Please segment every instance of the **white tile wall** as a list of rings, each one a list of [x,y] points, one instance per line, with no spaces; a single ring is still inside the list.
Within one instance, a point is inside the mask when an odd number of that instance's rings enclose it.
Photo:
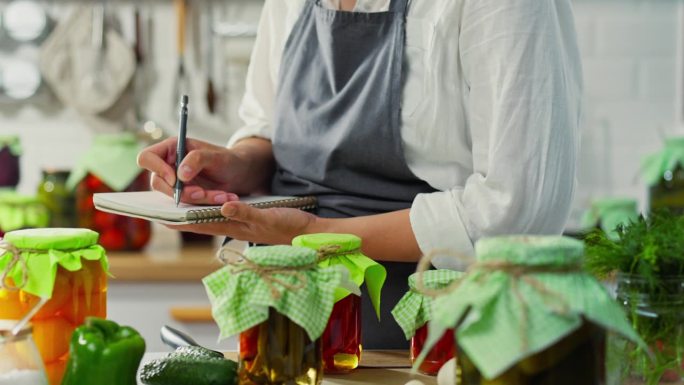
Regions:
[[[581,211],[593,198],[606,195],[623,195],[639,199],[643,208],[646,200],[646,188],[638,176],[641,158],[661,147],[663,136],[684,134],[681,117],[682,103],[681,79],[684,67],[681,57],[684,38],[682,31],[684,2],[680,0],[574,0],[576,22],[585,75],[585,89],[582,148],[575,209],[568,227],[575,227]]]
[[[583,145],[578,178],[579,182],[574,214],[569,226],[573,226],[580,211],[594,196],[622,194],[645,200],[645,188],[637,176],[640,159],[660,146],[663,134],[683,133],[681,113],[684,98],[681,85],[684,68],[681,57],[684,0],[574,0],[577,31],[584,64],[586,94],[583,123]],[[15,132],[20,134],[25,145],[21,191],[31,192],[38,181],[40,167],[51,166],[69,167],[89,144],[93,129],[73,112],[60,110],[49,112],[30,106],[19,108],[0,108],[0,132]],[[155,67],[159,74],[148,111],[149,116],[173,130],[174,125],[170,94],[175,64],[173,36],[174,20],[172,9],[163,2],[157,2]],[[246,54],[249,50],[249,42],[229,42],[218,72],[224,77],[222,83],[230,92],[225,101],[230,112],[228,120],[202,119],[195,121],[192,128],[196,136],[217,141],[225,140],[237,125],[234,112],[242,91]],[[257,21],[260,1],[234,0],[222,14],[227,19],[249,22]],[[195,86],[196,95],[202,95],[204,85],[198,82]],[[195,116],[204,117],[201,109],[194,109]]]

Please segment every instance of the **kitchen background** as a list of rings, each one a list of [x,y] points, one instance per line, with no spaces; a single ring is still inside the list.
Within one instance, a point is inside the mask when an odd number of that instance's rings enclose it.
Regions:
[[[665,137],[684,133],[684,0],[574,0],[576,24],[584,67],[585,94],[579,181],[573,213],[568,225],[569,231],[577,227],[581,213],[594,198],[610,195],[637,198],[644,209],[647,191],[639,175],[640,162],[644,156],[661,148]],[[21,43],[11,38],[11,34],[29,34],[41,27],[40,21],[33,22],[25,9],[15,10],[15,20],[4,17],[0,37],[0,91],[0,134],[19,134],[23,147],[20,193],[34,193],[44,168],[70,168],[88,148],[95,133],[146,126],[150,136],[158,136],[161,130],[173,136],[176,130],[177,100],[173,89],[178,77],[177,21],[173,0],[107,0],[105,4],[110,28],[116,27],[126,45],[133,47],[136,40],[134,12],[139,12],[142,29],[140,38],[141,60],[136,76],[137,87],[125,93],[142,107],[135,111],[117,106],[107,113],[108,118],[88,116],[62,104],[45,83],[34,92],[35,77],[30,64],[38,66],[41,56],[39,45],[46,37],[39,37],[38,41]],[[190,1],[185,63],[191,84],[191,135],[223,144],[240,124],[237,114],[254,33],[263,2],[259,0]],[[110,301],[110,311],[118,321],[134,320],[129,314],[150,311],[151,306],[166,306],[169,301],[193,302],[196,298],[205,297],[200,286],[164,285],[151,287],[142,284],[121,286],[114,290],[122,301]],[[76,12],[81,11],[89,18],[93,15],[85,5],[99,5],[100,1],[48,0],[36,1],[47,13],[51,27],[62,25]],[[216,112],[210,115],[205,103],[209,78],[216,90]],[[151,245],[176,241],[176,234],[156,228]],[[69,59],[63,49],[59,59],[43,55],[42,66],[59,66],[59,60]],[[215,343],[215,330],[190,330]],[[159,320],[154,320],[144,332],[151,333],[159,327]],[[6,11],[14,1],[0,1],[0,11]],[[70,21],[71,28],[83,27],[78,23]],[[77,56],[87,63],[86,56]],[[88,76],[87,71],[77,76]]]

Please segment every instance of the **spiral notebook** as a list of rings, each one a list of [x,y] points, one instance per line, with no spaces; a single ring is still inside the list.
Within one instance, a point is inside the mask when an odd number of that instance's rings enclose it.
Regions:
[[[220,212],[222,206],[199,206],[182,203],[177,207],[171,197],[155,191],[145,191],[141,192],[130,192],[100,193],[94,194],[93,202],[96,208],[101,211],[132,217],[144,219],[164,224],[176,225],[225,221],[226,219]],[[241,198],[240,200],[257,208],[271,208],[275,207],[296,208],[304,210],[313,210],[316,206],[316,198],[309,196],[305,197],[283,196],[255,196]]]

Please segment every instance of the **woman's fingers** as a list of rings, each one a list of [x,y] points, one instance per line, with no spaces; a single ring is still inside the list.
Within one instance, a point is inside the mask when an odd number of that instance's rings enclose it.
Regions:
[[[240,198],[235,194],[219,190],[206,190],[198,186],[191,185],[184,188],[181,198],[183,202],[195,204],[221,205],[230,201],[236,201]]]
[[[195,150],[188,152],[179,167],[178,176],[184,182],[190,181],[194,178],[201,172],[206,169],[212,167],[229,167],[229,165],[224,164],[218,165],[217,162],[218,155],[216,151],[200,149],[202,150]]]
[[[261,216],[262,212],[258,209],[251,206],[245,203],[237,202],[230,202],[222,206],[221,211],[222,215],[230,219],[235,221],[252,223],[257,222],[262,219]]]
[[[167,161],[169,157],[169,146],[173,146],[175,142],[175,138],[171,138],[164,141],[146,148],[138,154],[137,162],[140,167],[149,170],[165,180],[168,185],[174,185],[176,178],[174,169]]]

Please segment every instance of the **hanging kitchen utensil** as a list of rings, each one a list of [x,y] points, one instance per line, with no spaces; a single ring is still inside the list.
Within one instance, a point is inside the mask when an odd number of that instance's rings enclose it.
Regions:
[[[123,94],[135,72],[135,56],[128,43],[113,29],[107,28],[105,2],[103,1],[95,7],[78,7],[72,15],[60,23],[41,48],[40,61],[40,68],[47,83],[51,86],[59,100],[64,104],[86,114],[99,114],[114,106]]]
[[[190,83],[187,76],[184,60],[186,44],[186,27],[187,7],[188,5],[187,0],[173,0],[177,15],[177,44],[178,64],[175,81],[173,98],[171,106],[174,116],[177,112],[177,102],[181,97],[183,95],[190,95]]]
[[[205,59],[205,69],[207,78],[205,99],[208,112],[213,115],[216,111],[217,97],[213,80],[214,60],[214,55],[213,22],[213,0],[207,0],[206,5],[206,12],[203,31],[204,35]]]

